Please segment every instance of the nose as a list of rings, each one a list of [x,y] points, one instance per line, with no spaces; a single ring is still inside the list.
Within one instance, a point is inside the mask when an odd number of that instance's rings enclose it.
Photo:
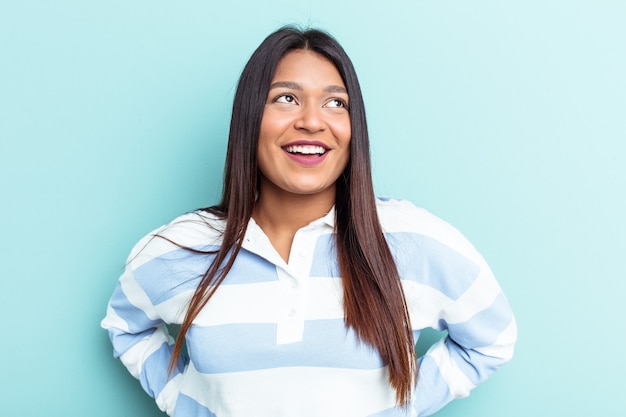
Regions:
[[[310,132],[315,132],[319,131],[324,130],[325,123],[323,118],[322,109],[317,106],[308,104],[302,106],[294,125],[296,129],[300,130],[304,130]]]

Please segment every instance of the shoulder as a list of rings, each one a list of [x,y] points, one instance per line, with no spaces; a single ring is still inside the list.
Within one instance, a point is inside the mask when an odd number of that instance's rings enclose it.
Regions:
[[[158,233],[162,236],[176,241],[178,244],[189,247],[196,247],[206,245],[212,245],[218,243],[225,229],[226,222],[225,220],[205,211],[199,210],[178,216],[168,224],[158,229]]]
[[[432,242],[426,246],[444,247],[455,252],[464,257],[480,262],[481,258],[474,247],[468,240],[457,228],[423,208],[415,206],[412,202],[400,199],[384,198],[377,198],[377,210],[382,228],[387,236],[404,236],[400,240],[420,242],[422,248],[426,242]]]
[[[161,257],[169,253],[177,251],[183,248],[190,248],[202,250],[212,250],[221,244],[222,235],[225,227],[225,221],[212,214],[199,210],[178,216],[169,223],[157,228],[146,235],[134,246],[127,261],[136,267],[152,259]]]
[[[377,210],[380,221],[384,231],[388,233],[395,233],[399,232],[424,234],[433,237],[450,234],[459,233],[451,225],[446,222],[425,209],[418,207],[408,200],[377,197]]]

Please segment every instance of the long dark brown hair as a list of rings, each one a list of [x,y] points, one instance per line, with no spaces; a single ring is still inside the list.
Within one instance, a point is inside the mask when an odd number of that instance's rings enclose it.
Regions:
[[[377,350],[388,367],[390,385],[395,389],[397,404],[405,406],[410,401],[417,371],[414,343],[407,306],[396,266],[379,223],[371,177],[369,141],[363,99],[356,74],[350,59],[336,40],[325,32],[313,29],[301,30],[291,27],[285,27],[269,35],[255,51],[242,72],[234,98],[226,159],[221,203],[204,210],[226,221],[222,244],[195,291],[177,337],[169,369],[174,368],[182,349],[184,337],[192,323],[229,272],[241,248],[244,235],[255,205],[259,175],[257,163],[257,148],[261,122],[270,84],[279,61],[289,52],[295,50],[309,50],[324,56],[336,66],[346,86],[350,100],[351,139],[350,144],[350,161],[337,181],[335,207],[336,217],[335,236],[344,291],[343,301],[346,325],[354,330],[359,339]]]

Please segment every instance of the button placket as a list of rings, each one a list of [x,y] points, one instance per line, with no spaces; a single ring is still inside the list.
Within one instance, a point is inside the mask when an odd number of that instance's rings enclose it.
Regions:
[[[297,282],[296,277],[292,275],[285,270],[279,268],[278,271],[280,294],[279,298],[277,332],[277,344],[294,343],[302,340],[304,329],[304,322],[306,307],[306,295],[301,287]]]
[[[302,340],[304,331],[304,323],[306,318],[307,304],[307,282],[312,260],[312,251],[315,244],[315,233],[305,229],[301,229],[295,234],[292,246],[292,255],[286,269],[278,268],[280,285],[280,304],[278,309],[279,317],[277,333],[277,343],[294,343]]]

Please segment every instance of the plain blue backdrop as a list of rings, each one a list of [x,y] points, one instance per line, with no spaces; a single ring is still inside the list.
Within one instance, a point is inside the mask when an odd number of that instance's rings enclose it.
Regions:
[[[0,169],[2,234],[1,245],[0,313],[5,331],[0,358],[2,377],[1,407],[3,416],[149,417],[162,415],[118,362],[99,323],[130,248],[145,233],[188,210],[214,203],[219,195],[232,96],[239,73],[252,51],[268,33],[289,22],[320,27],[333,33],[350,53],[361,79],[370,124],[375,181],[378,194],[407,198],[449,221],[466,234],[490,262],[518,317],[520,336],[514,360],[469,396],[446,407],[436,416],[553,416],[626,415],[623,391],[626,302],[626,195],[626,3],[617,0],[439,1],[205,1],[26,1],[0,3]]]

